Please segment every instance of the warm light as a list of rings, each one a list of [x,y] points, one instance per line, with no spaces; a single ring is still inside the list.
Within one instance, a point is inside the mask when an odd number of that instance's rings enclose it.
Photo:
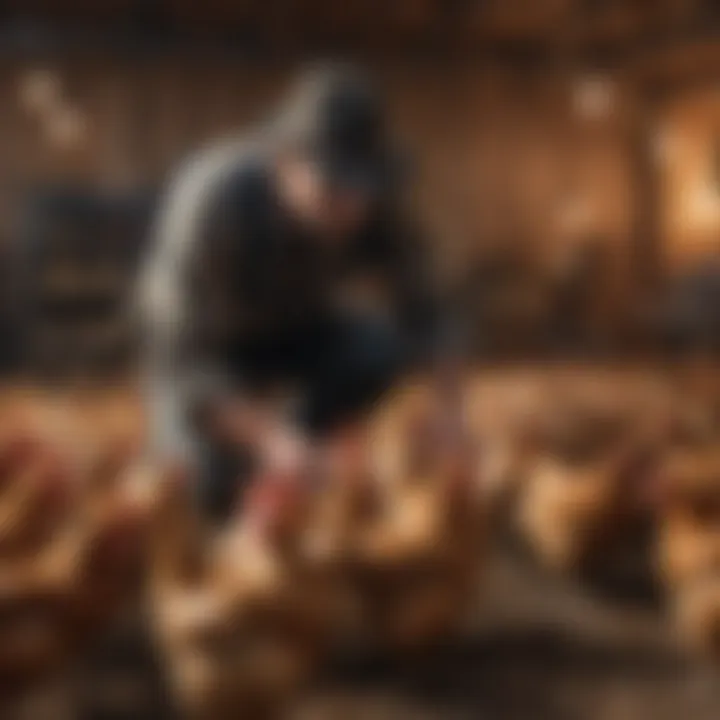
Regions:
[[[19,83],[19,100],[21,105],[27,112],[36,113],[47,112],[59,102],[61,95],[61,82],[57,73],[49,70],[34,70],[24,73],[21,77]]]
[[[584,232],[588,230],[594,219],[594,212],[591,204],[587,198],[577,197],[568,200],[560,207],[558,215],[558,223],[561,230],[569,234],[576,234]]]
[[[59,149],[69,149],[77,147],[84,139],[87,133],[87,122],[83,114],[74,107],[62,106],[52,112],[47,118],[44,129],[46,138],[50,144]]]
[[[669,129],[660,126],[654,133],[651,140],[652,146],[652,151],[655,158],[660,164],[667,165],[671,163],[678,157],[680,142],[676,133],[672,133]]]
[[[585,119],[600,119],[606,117],[612,112],[615,101],[615,90],[613,82],[608,78],[601,76],[588,76],[577,81],[573,90],[573,106],[576,113]]]
[[[720,197],[715,189],[710,184],[704,184],[686,193],[684,200],[684,214],[689,225],[698,229],[716,229],[720,223]]]

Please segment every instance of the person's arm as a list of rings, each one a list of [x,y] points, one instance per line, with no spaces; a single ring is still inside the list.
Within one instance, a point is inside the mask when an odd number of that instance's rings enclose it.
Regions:
[[[206,437],[227,444],[246,444],[257,447],[262,456],[297,454],[282,448],[296,444],[290,429],[283,430],[275,412],[249,394],[243,385],[242,368],[228,362],[229,340],[241,333],[248,312],[230,286],[243,278],[242,265],[246,261],[247,221],[258,201],[254,179],[233,161],[232,147],[189,164],[172,185],[159,214],[152,250],[141,285],[140,302],[145,331],[144,365],[154,453],[191,461],[197,436]]]
[[[431,248],[420,230],[404,218],[390,217],[377,229],[382,269],[403,332],[406,336],[413,365],[428,368],[449,354],[457,352],[461,335],[459,318],[455,317],[443,292]]]
[[[199,340],[199,323],[203,315],[198,306],[206,302],[204,287],[193,287],[192,277],[195,264],[205,262],[213,244],[208,222],[222,184],[218,159],[208,156],[191,161],[179,173],[167,192],[160,207],[139,289],[139,310],[143,336],[143,370],[147,387],[153,451],[167,456],[188,458],[192,451],[192,438],[199,425],[205,421],[217,403],[235,392],[235,379],[220,357],[210,355]]]

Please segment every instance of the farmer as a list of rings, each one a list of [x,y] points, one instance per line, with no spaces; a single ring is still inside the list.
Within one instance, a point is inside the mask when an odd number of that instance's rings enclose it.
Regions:
[[[161,207],[141,281],[140,302],[145,331],[143,352],[154,457],[191,464],[200,479],[198,491],[201,504],[214,518],[222,518],[234,504],[249,459],[291,472],[301,472],[311,446],[333,430],[362,416],[405,368],[435,346],[437,304],[425,257],[401,214],[402,164],[388,134],[382,102],[371,82],[358,68],[326,65],[304,73],[274,119],[247,134],[217,144],[186,161],[172,179]],[[294,403],[270,403],[271,389],[282,387]],[[360,303],[359,287],[374,288],[377,303]]]

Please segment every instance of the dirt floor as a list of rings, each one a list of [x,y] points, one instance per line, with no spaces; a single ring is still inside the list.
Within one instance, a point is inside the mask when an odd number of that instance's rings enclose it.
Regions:
[[[465,634],[425,657],[397,662],[376,659],[333,666],[297,706],[297,719],[315,720],[457,720],[486,718],[490,720],[714,720],[720,716],[720,673],[683,655],[662,620],[662,609],[648,599],[606,598],[567,579],[549,577],[512,553],[502,552],[489,564],[472,623]],[[79,672],[84,690],[79,717],[85,720],[145,720],[174,717],[163,698],[162,685],[149,648],[138,642],[138,633],[118,631],[114,638],[107,638]]]

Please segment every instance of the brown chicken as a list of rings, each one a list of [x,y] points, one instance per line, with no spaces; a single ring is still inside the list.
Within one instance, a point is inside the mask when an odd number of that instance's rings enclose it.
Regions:
[[[372,474],[367,472],[356,478],[355,493],[348,493],[346,511],[354,505],[354,522],[346,524],[346,569],[360,601],[365,637],[377,647],[401,652],[426,646],[453,632],[463,620],[474,594],[478,569],[481,563],[480,541],[484,528],[484,519],[475,477],[476,454],[465,427],[459,395],[455,387],[446,387],[439,393],[413,395],[413,401],[395,427],[395,441],[401,448],[386,467],[382,486],[373,486]],[[365,486],[365,496],[358,490]]]
[[[43,390],[18,387],[3,391],[3,395],[0,399],[0,436],[13,435],[20,427],[36,436],[47,439],[51,444],[72,450],[73,454],[79,455],[102,452],[111,452],[116,445],[124,445],[129,453],[137,454],[143,446],[145,435],[145,420],[139,395],[124,386],[98,392],[96,388],[66,390]]]
[[[715,659],[720,659],[720,450],[717,445],[703,448],[677,450],[669,455],[663,465],[658,496],[659,520],[658,559],[660,575],[669,594],[678,630],[689,645],[708,651]]]
[[[0,678],[5,698],[16,697],[49,674],[61,669],[103,628],[131,593],[138,573],[143,537],[150,509],[123,469],[128,458],[118,453],[111,461],[104,457],[86,466],[56,449],[46,441],[21,435],[5,438],[0,449],[0,643]]]
[[[523,451],[525,467],[514,512],[516,526],[537,557],[547,566],[561,570],[587,570],[606,565],[615,557],[614,553],[643,535],[652,512],[644,497],[658,461],[664,438],[665,424],[652,413],[644,414],[628,410],[623,403],[576,401],[567,402],[567,398],[546,414],[543,425],[527,438]]]
[[[189,501],[187,483],[177,478],[165,483],[164,499],[153,545],[153,566],[150,580],[152,611],[158,641],[168,669],[168,678],[181,712],[192,718],[278,717],[312,671],[328,643],[329,621],[328,598],[322,582],[303,554],[300,536],[305,526],[308,497],[294,479],[265,477],[257,481],[247,497],[244,514],[222,529],[206,529]]]

